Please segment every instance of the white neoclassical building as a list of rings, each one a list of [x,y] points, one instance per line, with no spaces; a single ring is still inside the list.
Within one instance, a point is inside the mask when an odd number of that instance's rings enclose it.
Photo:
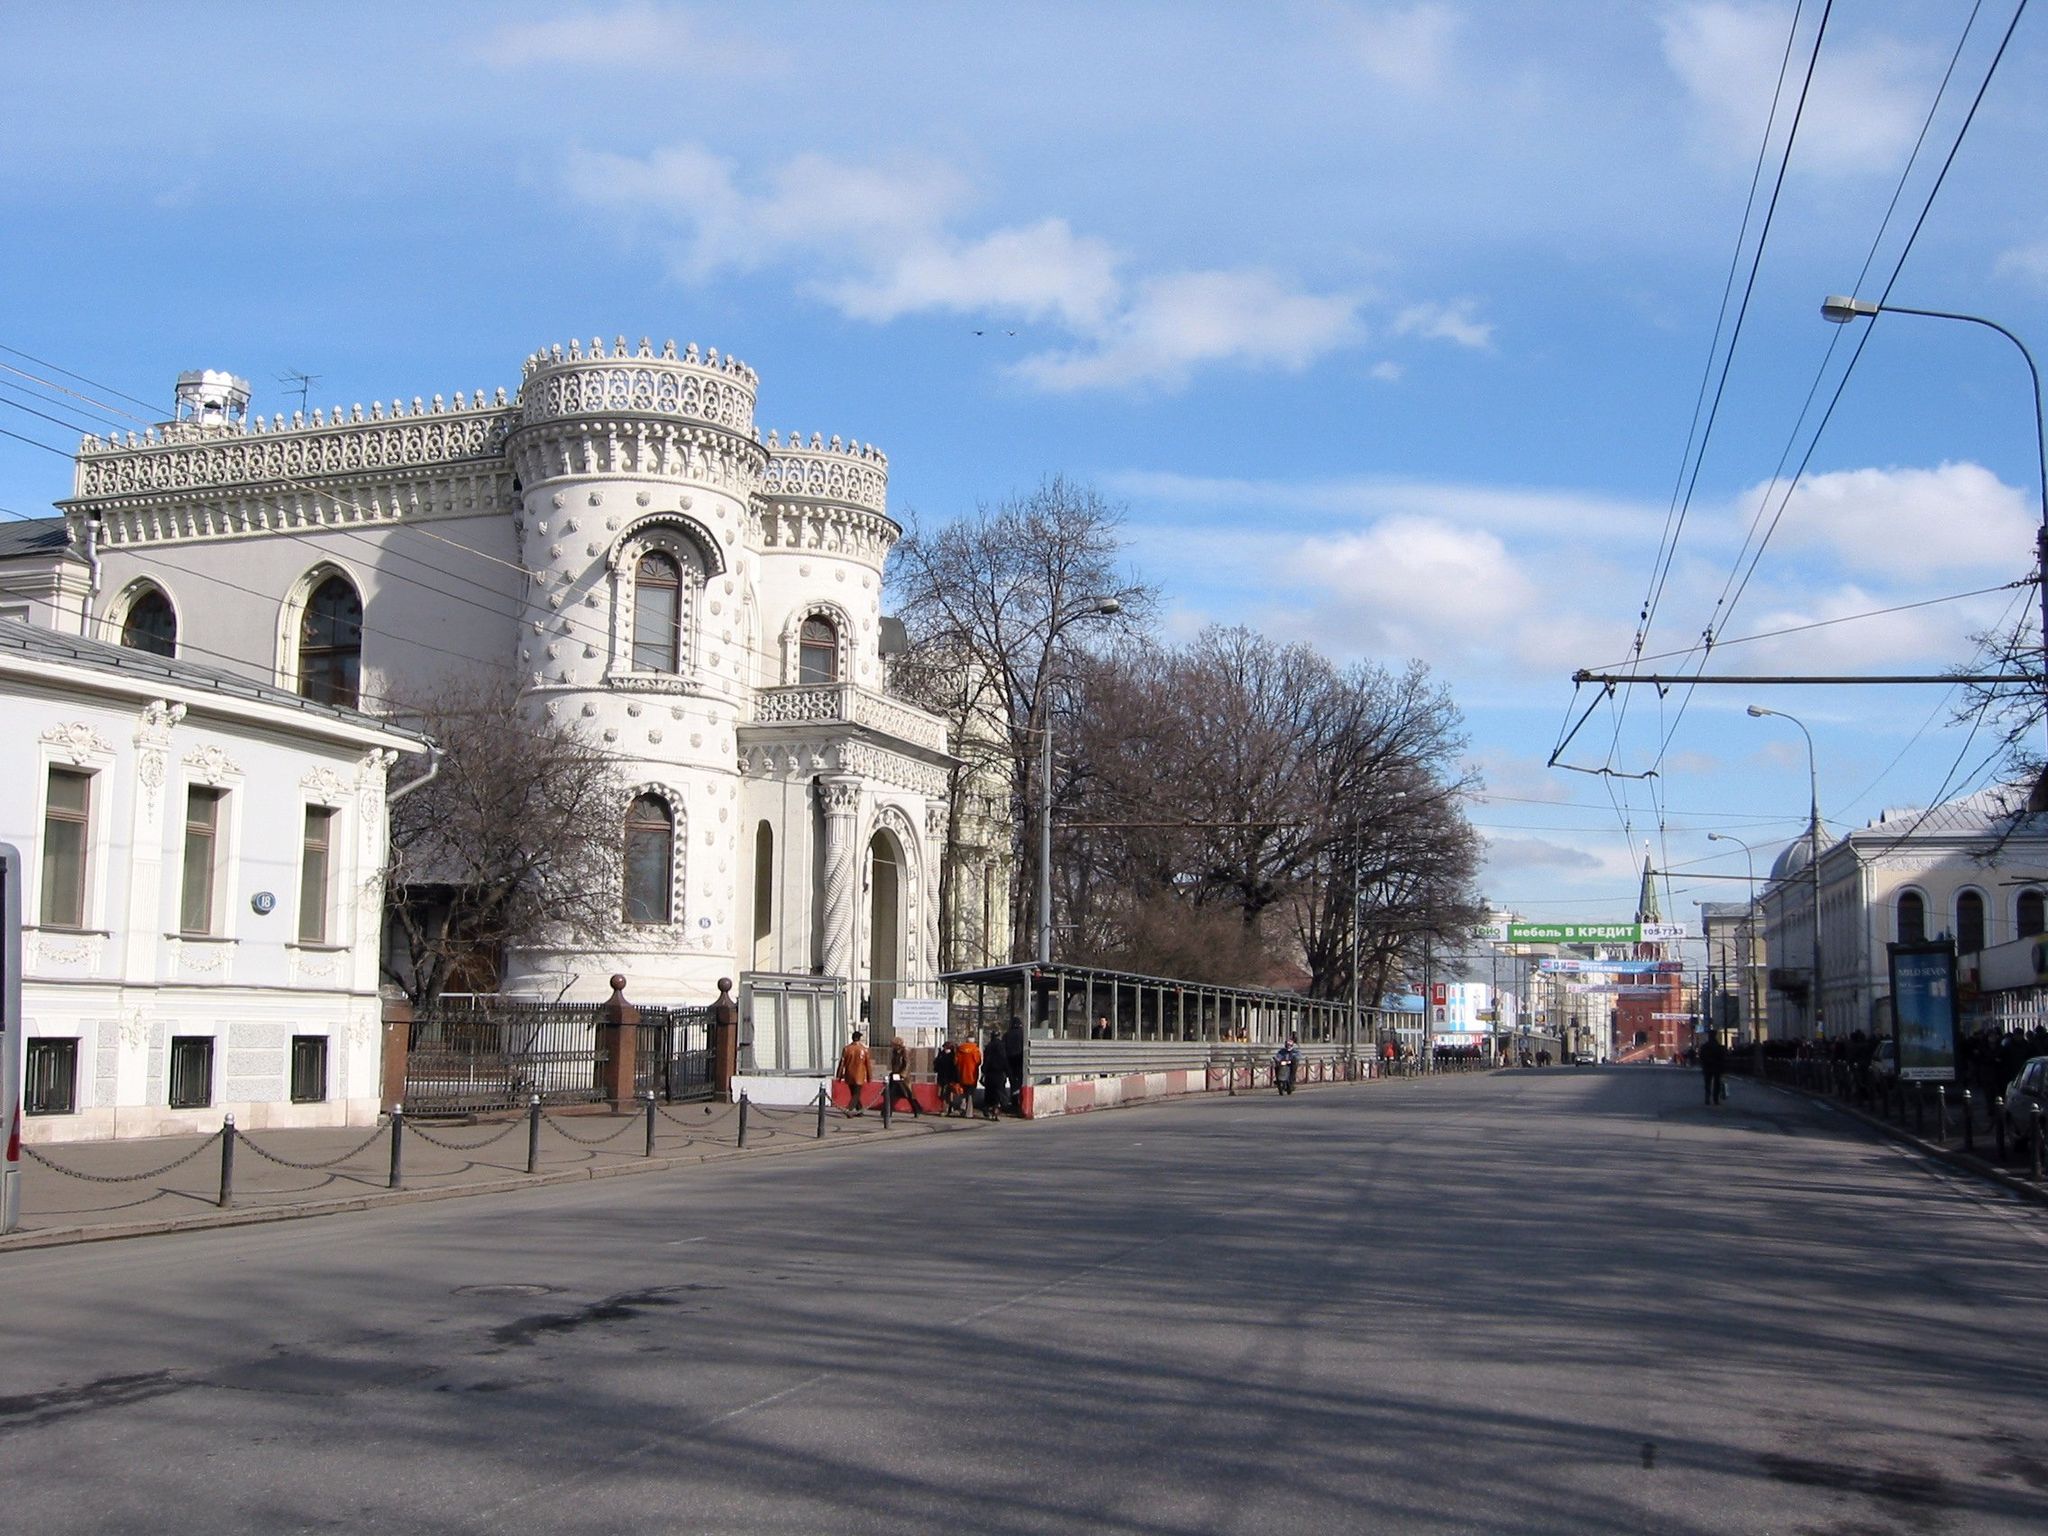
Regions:
[[[756,373],[729,355],[621,339],[549,347],[528,357],[517,388],[251,418],[247,385],[226,373],[182,375],[176,421],[136,435],[84,441],[58,550],[28,534],[0,554],[0,596],[33,622],[222,666],[304,698],[377,709],[476,668],[514,670],[528,704],[578,725],[615,754],[631,787],[617,811],[628,937],[598,953],[571,945],[504,956],[506,989],[595,1000],[619,970],[641,1001],[710,1001],[718,977],[760,973],[841,981],[848,1008],[870,1003],[883,1021],[892,997],[934,973],[949,756],[944,722],[886,692],[881,575],[899,528],[886,513],[887,461],[877,449],[841,439],[755,430]],[[778,1047],[756,1038],[769,1069]]]
[[[379,952],[389,779],[415,781],[426,760],[425,743],[372,717],[226,673],[9,619],[0,623],[0,839],[23,853],[25,1136],[31,1143],[215,1130],[226,1112],[245,1128],[375,1123],[381,1104]]]
[[[1821,1025],[1829,1037],[1891,1029],[1887,944],[1953,937],[1961,957],[2048,930],[2048,814],[2027,811],[2027,788],[1997,786],[1930,810],[1893,808],[1836,839],[1821,832],[1819,866]],[[1769,1037],[1777,1039],[1811,1038],[1815,1032],[1812,1004],[1814,883],[1808,837],[1801,837],[1777,855],[1760,902],[1768,964]]]

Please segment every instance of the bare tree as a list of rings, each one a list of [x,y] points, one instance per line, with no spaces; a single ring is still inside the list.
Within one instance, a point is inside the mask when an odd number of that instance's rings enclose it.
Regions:
[[[446,990],[495,990],[510,948],[562,939],[584,948],[601,948],[621,930],[621,819],[625,791],[615,763],[573,725],[552,720],[521,696],[515,678],[487,674],[466,678],[406,702],[395,713],[425,733],[441,748],[440,770],[430,782],[392,805],[385,970],[420,1005],[430,1005]]]
[[[1366,664],[1342,672],[1308,646],[1283,646],[1243,628],[1208,630],[1185,648],[1129,647],[1090,670],[1087,748],[1069,776],[1083,807],[1067,832],[1059,865],[1080,930],[1093,952],[1138,970],[1173,964],[1185,933],[1197,932],[1245,978],[1306,985],[1319,996],[1344,996],[1352,981],[1353,923],[1362,923],[1357,952],[1376,978],[1360,992],[1373,1001],[1395,959],[1429,933],[1449,937],[1478,921],[1477,840],[1460,810],[1462,730],[1455,706],[1418,662],[1399,674]],[[1226,912],[1241,931],[1226,944],[1211,919]],[[1179,913],[1180,926],[1161,920],[1161,911]]]
[[[896,671],[899,689],[955,721],[956,751],[968,761],[954,773],[948,852],[940,892],[942,945],[950,944],[959,893],[952,888],[963,824],[977,794],[1006,793],[1016,878],[1010,891],[1011,930],[1020,958],[1030,929],[1028,915],[1039,861],[1030,833],[1039,810],[1034,764],[1046,729],[1067,735],[1058,717],[1072,712],[1078,659],[1090,642],[1143,621],[1154,604],[1153,590],[1120,570],[1122,509],[1083,485],[1055,475],[1030,493],[930,530],[914,526],[893,551],[889,576],[892,598],[911,642]],[[1113,599],[1121,610],[1109,624],[1084,625],[1101,599]],[[951,968],[953,957],[942,949],[942,965]]]

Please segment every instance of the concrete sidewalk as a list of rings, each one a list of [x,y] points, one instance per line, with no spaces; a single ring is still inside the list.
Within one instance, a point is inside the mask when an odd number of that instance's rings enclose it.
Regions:
[[[749,1106],[746,1146],[739,1147],[737,1104],[657,1104],[652,1155],[648,1155],[644,1106],[623,1114],[573,1109],[543,1113],[535,1173],[526,1172],[530,1131],[527,1116],[459,1125],[407,1120],[402,1134],[402,1187],[390,1188],[392,1136],[388,1121],[371,1127],[236,1133],[229,1205],[219,1204],[223,1160],[221,1134],[24,1146],[22,1217],[17,1231],[0,1238],[0,1251],[282,1219],[669,1169],[729,1158],[751,1158],[911,1134],[990,1132],[990,1122],[898,1114],[886,1132],[878,1112],[852,1119],[830,1111],[820,1140],[816,1110]]]

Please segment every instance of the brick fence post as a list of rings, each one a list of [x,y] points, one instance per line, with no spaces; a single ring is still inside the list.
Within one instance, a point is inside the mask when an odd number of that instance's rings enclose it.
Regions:
[[[720,977],[717,983],[719,997],[714,1004],[711,1037],[714,1076],[719,1095],[730,1100],[737,1063],[739,1008],[731,993],[733,983],[731,978]]]
[[[624,998],[625,976],[617,974],[610,977],[612,995],[600,1008],[600,1043],[605,1052],[601,1083],[602,1091],[612,1111],[616,1113],[636,1099],[636,1053],[640,1010]]]

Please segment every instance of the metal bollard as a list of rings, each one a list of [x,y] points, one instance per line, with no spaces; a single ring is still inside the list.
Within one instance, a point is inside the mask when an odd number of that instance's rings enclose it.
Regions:
[[[826,1133],[826,1120],[829,1091],[822,1087],[819,1091],[817,1103],[816,1139],[823,1139]],[[857,1092],[856,1085],[849,1083],[850,1092]]]
[[[393,1105],[390,1127],[390,1144],[389,1171],[387,1187],[394,1190],[402,1188],[402,1157],[404,1118],[402,1104]]]
[[[2044,1124],[2042,1108],[2037,1104],[2033,1111],[2033,1133],[2030,1145],[2030,1173],[2032,1178],[2038,1181],[2044,1177]]]
[[[232,1114],[225,1116],[221,1133],[222,1141],[219,1186],[217,1205],[223,1209],[231,1204],[235,1146],[237,1134]]]
[[[1945,1085],[1937,1084],[1936,1091],[1936,1134],[1937,1140],[1945,1143],[1948,1136],[1948,1117]]]
[[[644,1156],[652,1158],[654,1151],[656,1128],[655,1124],[656,1106],[654,1093],[650,1090],[645,1096],[645,1129]]]
[[[1916,1136],[1924,1131],[1925,1088],[1924,1084],[1916,1082],[1913,1098],[1914,1116],[1914,1129]]]
[[[1961,1093],[1963,1143],[1965,1152],[1974,1152],[1973,1097],[1971,1090],[1965,1088]]]
[[[1235,1062],[1229,1062],[1225,1066],[1229,1096],[1236,1096],[1237,1088],[1237,1072]]]
[[[539,1152],[541,1121],[541,1101],[538,1094],[531,1096],[529,1111],[529,1140],[526,1172],[530,1174],[536,1174]]]
[[[2002,1165],[2007,1161],[2008,1153],[2004,1107],[2004,1099],[2002,1095],[1994,1095],[1991,1105],[1997,1162]]]
[[[881,1110],[881,1121],[885,1131],[890,1128],[892,1121],[892,1102],[895,1091],[895,1080],[887,1077],[884,1081],[884,1089]]]
[[[749,1101],[747,1093],[743,1090],[740,1095],[739,1102],[737,1141],[737,1146],[743,1149],[745,1145],[748,1119]]]

